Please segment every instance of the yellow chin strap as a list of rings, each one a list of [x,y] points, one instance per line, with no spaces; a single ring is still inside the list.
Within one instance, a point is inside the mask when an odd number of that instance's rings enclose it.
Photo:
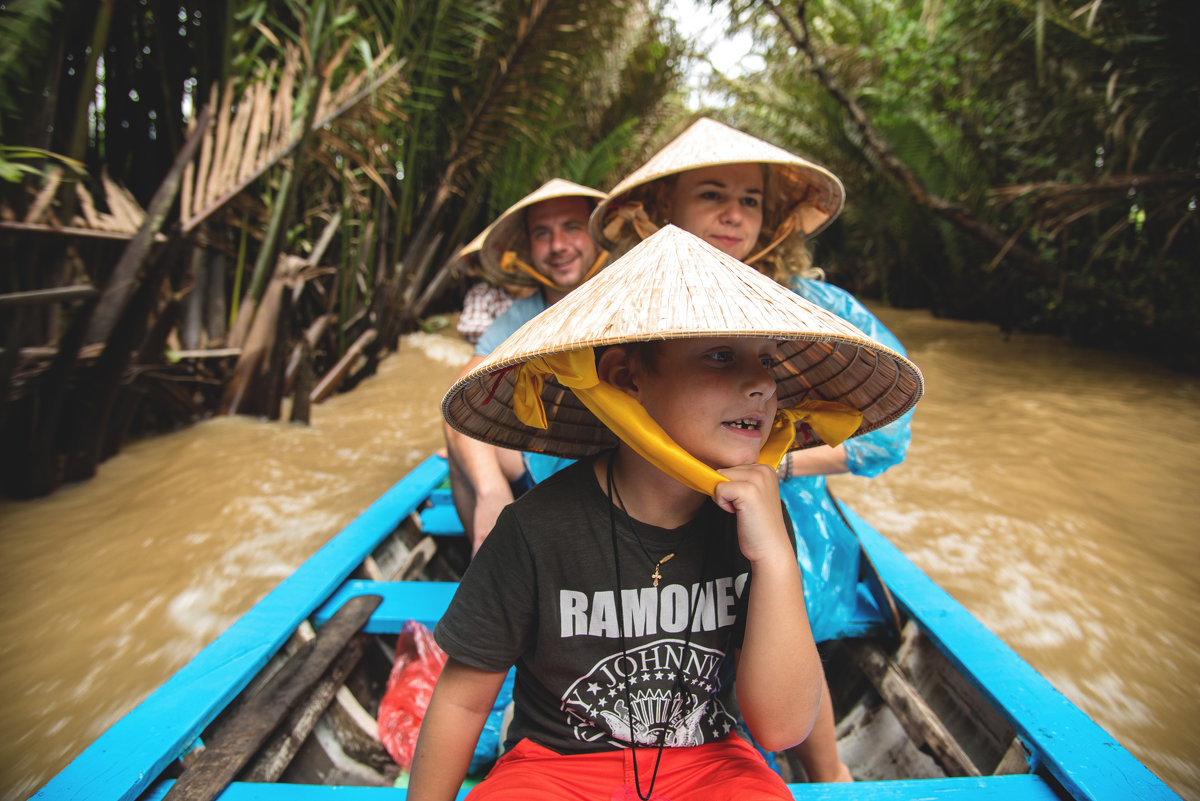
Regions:
[[[523,272],[535,279],[543,285],[559,291],[572,289],[579,285],[564,287],[551,280],[520,258],[515,251],[508,250],[504,252],[500,260],[500,267],[505,273]],[[582,284],[595,275],[604,263],[608,256],[608,251],[602,250],[579,283]]]
[[[761,250],[745,259],[745,263],[752,265],[770,252],[800,227],[802,210],[808,204],[803,199],[796,204],[778,226],[771,241]]]
[[[534,358],[516,368],[513,404],[517,418],[531,427],[547,429],[547,420],[541,398],[541,390],[547,377],[553,375],[559,383],[571,389],[586,407],[621,440],[653,465],[691,489],[712,496],[718,483],[729,480],[687,452],[675,442],[634,398],[598,378],[592,348]],[[776,469],[794,441],[796,421],[806,421],[829,446],[834,447],[852,435],[861,424],[862,412],[844,404],[825,401],[804,401],[798,405],[778,411],[767,440],[761,449],[758,462]]]
[[[659,229],[649,218],[642,203],[638,201],[632,201],[617,208],[611,212],[603,229],[604,236],[611,242],[616,242],[622,231],[627,224],[633,227],[639,238],[644,240]],[[799,228],[801,221],[801,214],[806,205],[806,201],[800,201],[778,226],[771,241],[762,249],[745,259],[744,263],[752,266],[776,247]]]

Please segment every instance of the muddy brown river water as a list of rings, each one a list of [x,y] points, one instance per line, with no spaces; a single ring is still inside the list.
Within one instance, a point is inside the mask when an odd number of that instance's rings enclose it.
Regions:
[[[926,374],[927,390],[914,419],[914,441],[906,462],[874,480],[837,476],[830,484],[846,501],[1183,797],[1200,799],[1200,380],[1128,357],[1075,348],[1041,336],[1004,337],[991,325],[932,319],[926,312],[876,309]],[[132,444],[102,466],[94,479],[32,502],[0,501],[0,800],[22,801],[440,443],[438,401],[470,351],[450,333],[413,335],[362,385],[315,408],[311,427],[236,418],[214,419],[179,432]]]

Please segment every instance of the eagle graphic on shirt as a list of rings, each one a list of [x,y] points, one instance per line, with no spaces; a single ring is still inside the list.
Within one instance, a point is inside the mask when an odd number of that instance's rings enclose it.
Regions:
[[[724,652],[677,639],[660,639],[631,650],[610,654],[569,687],[561,701],[576,739],[591,742],[605,738],[621,748],[629,745],[656,746],[661,736],[666,747],[696,746],[722,738],[733,729],[735,722],[717,696],[722,686],[718,674]]]

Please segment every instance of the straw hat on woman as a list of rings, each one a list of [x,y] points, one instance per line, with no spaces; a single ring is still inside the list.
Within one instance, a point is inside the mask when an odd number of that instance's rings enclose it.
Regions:
[[[701,118],[617,185],[592,213],[590,224],[594,239],[617,255],[669,222],[681,227],[850,323],[875,340],[903,355],[904,350],[898,339],[851,294],[822,280],[825,274],[813,266],[806,241],[830,225],[843,208],[845,193],[841,181],[826,168],[764,141],[710,119]],[[894,422],[834,448],[818,448],[787,454],[780,468],[781,493],[790,510],[798,537],[806,543],[800,554],[810,621],[817,640],[832,639],[848,631],[855,608],[861,548],[828,490],[824,476],[842,472],[871,477],[904,460],[910,436],[911,411]],[[837,756],[829,704],[825,705],[812,735],[796,752],[811,780],[850,780],[849,771]]]
[[[703,117],[619,183],[594,210],[590,223],[594,240],[617,255],[668,222],[680,225],[671,210],[679,211],[675,195],[692,187],[686,183],[702,170],[720,187],[723,178],[750,167],[758,185],[755,190],[760,201],[761,224],[755,236],[741,243],[745,249],[739,252],[686,225],[681,226],[771,277],[781,280],[809,262],[804,249],[804,240],[827,227],[841,211],[845,194],[840,180],[827,169],[773,145],[712,120]]]

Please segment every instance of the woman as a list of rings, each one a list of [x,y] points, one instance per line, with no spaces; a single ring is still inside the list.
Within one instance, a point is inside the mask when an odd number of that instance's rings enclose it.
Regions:
[[[790,288],[805,299],[850,322],[879,343],[903,355],[903,346],[880,321],[850,294],[821,280],[823,274],[812,266],[805,242],[835,219],[845,200],[841,182],[828,170],[763,141],[709,119],[700,119],[614,188],[593,212],[590,222],[593,238],[617,256],[667,223],[679,226]],[[804,574],[805,594],[813,633],[818,642],[852,631],[857,624],[856,588],[861,549],[827,489],[825,475],[848,472],[862,476],[875,476],[904,459],[910,438],[911,412],[892,423],[834,448],[811,448],[788,455],[780,469],[781,492],[796,526],[798,556]],[[828,691],[819,721],[808,741],[795,751],[811,781],[851,781],[850,772],[837,756]]]

